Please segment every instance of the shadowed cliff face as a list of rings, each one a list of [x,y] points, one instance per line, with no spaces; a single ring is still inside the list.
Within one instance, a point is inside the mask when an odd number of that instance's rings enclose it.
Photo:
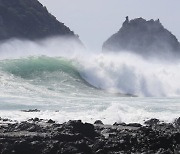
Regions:
[[[129,21],[128,17],[126,17],[126,21],[123,24],[122,28],[115,34],[110,37],[103,45],[103,51],[130,51],[145,56],[154,55],[159,56],[157,55],[164,56],[174,55],[179,55],[180,51],[180,45],[177,39],[173,34],[163,27],[159,20],[153,21],[155,20],[151,20],[147,21],[143,18],[139,18],[132,20]]]
[[[62,23],[57,20],[54,16],[49,13],[45,7],[36,0],[0,0],[0,40],[8,39],[14,37],[19,38],[32,39],[30,40],[36,39],[40,39],[45,37],[54,36],[70,36],[75,37],[78,41],[78,37],[67,27]]]

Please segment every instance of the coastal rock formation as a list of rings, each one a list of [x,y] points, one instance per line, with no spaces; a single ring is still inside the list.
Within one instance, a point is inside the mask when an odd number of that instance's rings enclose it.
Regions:
[[[120,123],[116,123],[113,125],[109,125],[97,124],[93,125],[88,123],[83,123],[79,120],[75,121],[70,121],[62,124],[58,124],[50,120],[46,122],[44,120],[36,118],[26,121],[19,123],[8,123],[9,119],[4,120],[2,117],[0,120],[0,154],[11,154],[9,153],[17,154],[77,154],[113,154],[120,153],[124,154],[137,153],[151,154],[149,153],[158,154],[176,154],[180,153],[180,131],[179,118],[173,123],[163,123],[156,119],[152,119],[146,122],[148,124],[144,126],[134,123],[130,124]]]
[[[128,17],[126,17],[126,19],[119,31],[115,34],[110,37],[103,45],[103,51],[115,51],[113,52],[122,51],[130,51],[134,53],[137,53],[144,56],[153,55],[153,54],[157,56],[158,55],[162,56],[164,54],[168,55],[171,54],[177,56],[175,55],[180,55],[180,44],[175,36],[170,32],[166,29],[164,28],[159,19],[157,20],[146,20],[142,18],[138,18],[131,20],[130,21]]]
[[[72,31],[62,23],[57,20],[54,16],[50,14],[44,6],[37,0],[0,0],[0,40],[5,40],[11,38],[29,39],[31,40],[44,38],[52,36],[69,36],[73,37],[78,40],[79,40],[78,36],[73,33],[75,32]]]

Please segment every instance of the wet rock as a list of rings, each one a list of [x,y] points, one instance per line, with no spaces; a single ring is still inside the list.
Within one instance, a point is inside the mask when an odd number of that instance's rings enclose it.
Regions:
[[[124,123],[118,123],[116,122],[112,125],[116,126],[120,125],[121,126],[126,126],[128,124]]]
[[[50,119],[46,122],[48,123],[52,123],[51,124],[56,122],[51,119]]]
[[[20,110],[23,112],[40,112],[40,110],[36,109],[31,109],[27,110]]]
[[[9,120],[7,118],[2,120],[4,121],[4,122]]]
[[[73,131],[76,132],[80,133],[86,136],[91,138],[95,138],[98,134],[96,133],[93,125],[88,123],[84,123],[84,124],[80,121],[82,120],[77,120],[79,121],[70,121],[66,124],[73,127]]]
[[[130,123],[125,126],[136,127],[141,127],[142,125],[138,123]]]
[[[77,134],[73,134],[66,132],[68,133],[58,133],[54,135],[53,134],[53,139],[55,139],[61,141],[70,141],[68,142],[73,141],[77,141],[82,139],[84,137],[80,134],[76,133]]]
[[[83,151],[83,152],[88,154],[89,152],[89,154],[93,152],[92,151],[90,147],[85,141],[81,140],[76,142],[75,141],[75,146],[78,150],[79,151]]]
[[[160,153],[180,153],[180,133],[179,127],[168,127],[171,125],[167,123],[157,124],[153,123],[153,125],[141,126],[135,123],[128,126],[124,126],[116,124],[112,126],[108,125],[94,125],[87,123],[83,123],[79,120],[75,121],[70,121],[62,124],[50,123],[45,122],[45,120],[37,121],[32,120],[19,123],[4,125],[0,126],[0,153],[5,154],[13,153],[18,154],[22,153],[31,154],[39,153],[46,154],[55,154],[60,153],[65,154],[69,153],[70,154],[82,153],[89,154],[93,153],[100,154],[110,154],[121,153],[125,154],[132,153],[152,153],[156,154]]]
[[[33,149],[32,150],[31,144],[27,141],[22,141],[18,142],[15,142],[13,149],[14,153],[24,153],[29,154],[34,152],[38,152],[38,148],[37,150]]]
[[[0,116],[0,121],[7,122],[12,122],[12,120],[7,118],[1,118]]]
[[[153,118],[155,119],[151,119],[144,122],[145,124],[151,126],[156,125],[160,123],[160,121],[161,120],[157,119]]]
[[[103,125],[103,122],[100,120],[96,120],[94,123],[94,124]]]
[[[176,119],[175,119],[174,123],[176,124],[174,125],[180,126],[180,117]]]
[[[39,122],[41,120],[38,118],[34,118],[33,121],[35,122]]]
[[[36,117],[34,118],[28,119],[28,122],[40,122],[44,120],[42,119],[40,119]]]
[[[101,139],[100,139],[98,140],[97,140],[94,144],[92,148],[93,151],[99,153],[105,151],[103,150],[105,143],[105,141]]]
[[[123,126],[136,127],[141,127],[142,125],[138,123],[128,123],[130,124],[122,123],[115,123],[112,125],[117,126]]]
[[[173,134],[173,138],[176,143],[180,145],[180,132],[176,132],[178,133]]]

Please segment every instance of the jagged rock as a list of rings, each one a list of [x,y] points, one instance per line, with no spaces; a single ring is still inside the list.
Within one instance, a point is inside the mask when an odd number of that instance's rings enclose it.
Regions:
[[[117,126],[123,126],[136,127],[141,127],[142,125],[138,123],[128,123],[130,124],[122,123],[118,123],[116,122],[112,125]]]
[[[96,124],[103,125],[103,122],[101,120],[97,120],[93,123]]]
[[[151,126],[156,125],[160,123],[159,119],[153,118],[154,119],[150,119],[144,122],[146,125],[150,125]]]
[[[125,51],[125,52],[129,51],[135,53],[137,53],[145,57],[152,56],[150,55],[155,55],[158,57],[166,56],[168,57],[170,55],[175,56],[180,55],[180,44],[177,39],[173,34],[163,27],[159,20],[152,20],[154,19],[148,20],[148,21],[142,18],[138,18],[129,21],[128,17],[126,17],[126,19],[119,31],[113,35],[106,41],[104,42],[103,47],[103,51],[115,51],[113,52],[122,51],[120,52]]]
[[[34,121],[29,122],[27,121],[19,123],[12,124],[6,125],[0,125],[0,153],[4,154],[7,153],[7,154],[11,153],[18,154],[22,153],[31,154],[39,153],[44,154],[55,154],[59,153],[66,154],[78,154],[82,153],[87,154],[101,154],[130,153],[155,153],[159,154],[166,153],[180,153],[180,133],[179,127],[169,127],[169,123],[164,123],[162,127],[159,123],[154,123],[155,127],[150,125],[146,126],[140,126],[136,129],[132,129],[131,126],[113,125],[94,125],[87,123],[82,123],[80,120],[76,121],[71,121],[61,124],[56,124],[47,123],[43,120],[38,122]],[[103,134],[103,132],[107,132],[109,134],[106,138]]]
[[[20,110],[23,112],[40,112],[40,110],[36,109],[31,109],[27,110]]]
[[[46,122],[49,123],[54,123],[56,122],[51,119],[50,119]]]
[[[176,123],[174,124],[180,126],[180,117],[176,119],[175,119],[174,123]]]
[[[128,124],[127,125],[127,126],[136,127],[141,127],[142,125],[138,123],[130,123]]]
[[[126,126],[128,124],[124,123],[118,123],[116,122],[112,125],[116,126],[121,125],[122,126]]]
[[[82,120],[79,120],[75,121],[70,121],[66,124],[69,126],[73,127],[73,131],[77,133],[81,133],[85,136],[92,138],[94,138],[98,135],[94,130],[94,125],[87,123],[83,124],[81,121]]]
[[[37,0],[0,0],[0,40],[4,40],[12,38],[18,38],[34,40],[35,39],[40,39],[52,36],[70,36],[75,38],[75,39],[79,41],[79,39],[77,35],[62,23],[57,20],[54,16],[50,14],[44,6]]]

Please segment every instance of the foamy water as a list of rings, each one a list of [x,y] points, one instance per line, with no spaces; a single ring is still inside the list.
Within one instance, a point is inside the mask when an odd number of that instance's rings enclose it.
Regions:
[[[98,119],[102,120],[105,124],[111,124],[115,122],[142,122],[150,118],[158,118],[167,122],[171,122],[176,118],[180,116],[180,72],[179,74],[180,61],[173,62],[159,61],[155,59],[143,59],[142,57],[128,53],[124,53],[114,54],[88,51],[78,47],[72,42],[63,41],[63,46],[58,43],[62,41],[56,38],[35,43],[27,41],[12,40],[0,46],[1,55],[0,68],[0,117],[7,118],[20,121],[35,117],[46,119],[52,119],[58,122],[63,122],[74,119],[81,119],[87,122],[93,122]],[[20,111],[29,109],[38,109],[42,111],[35,113],[31,113],[24,112]]]

